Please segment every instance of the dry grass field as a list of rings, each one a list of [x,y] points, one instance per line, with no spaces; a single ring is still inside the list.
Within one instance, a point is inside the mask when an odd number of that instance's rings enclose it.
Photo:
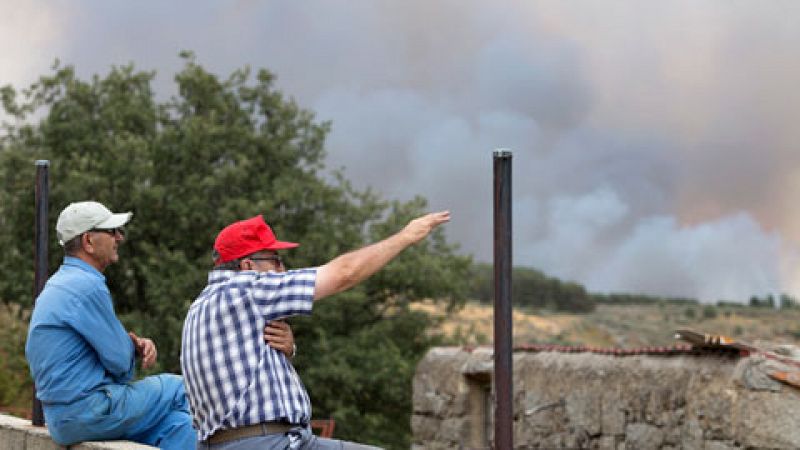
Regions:
[[[514,344],[548,343],[598,346],[605,347],[631,347],[674,344],[674,330],[686,328],[713,334],[722,334],[747,342],[756,343],[762,341],[800,345],[800,309],[778,310],[759,308],[703,305],[666,304],[646,305],[599,305],[594,312],[587,314],[536,313],[515,310],[513,314],[513,328]],[[492,306],[469,303],[461,310],[446,315],[444,309],[426,301],[413,305],[417,309],[423,310],[442,319],[438,331],[456,343],[466,345],[485,344],[491,342],[493,334],[493,310]]]

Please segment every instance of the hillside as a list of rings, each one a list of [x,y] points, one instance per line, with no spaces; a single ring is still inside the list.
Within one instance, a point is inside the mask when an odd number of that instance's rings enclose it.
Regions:
[[[586,314],[536,313],[515,309],[513,314],[514,326],[513,334],[515,344],[548,343],[600,346],[632,347],[654,345],[670,345],[675,342],[673,336],[676,329],[687,328],[715,334],[723,334],[748,342],[767,341],[800,345],[800,309],[777,310],[766,308],[659,303],[650,305],[597,305],[595,311]],[[493,310],[491,306],[469,302],[463,309],[446,316],[444,310],[430,302],[422,302],[413,306],[439,317],[442,322],[437,330],[454,343],[468,345],[491,343],[493,332]]]

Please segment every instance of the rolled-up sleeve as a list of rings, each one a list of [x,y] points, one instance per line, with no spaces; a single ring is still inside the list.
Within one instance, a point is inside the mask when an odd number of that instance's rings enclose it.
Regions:
[[[262,316],[267,320],[271,320],[292,315],[309,315],[312,311],[317,270],[315,267],[278,273],[274,272],[258,273],[254,275],[251,281],[252,290],[250,291],[254,301],[258,306]]]

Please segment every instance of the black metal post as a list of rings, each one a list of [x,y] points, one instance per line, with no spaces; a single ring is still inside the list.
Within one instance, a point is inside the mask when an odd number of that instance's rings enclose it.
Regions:
[[[34,301],[42,290],[48,277],[48,216],[49,194],[49,184],[48,180],[49,160],[36,160],[36,172],[35,201],[36,214],[35,219],[35,253],[34,266],[35,266],[33,295]],[[33,388],[32,421],[33,426],[43,426],[45,422],[41,403],[36,397],[36,389],[35,384]]]
[[[511,450],[513,446],[513,425],[512,334],[511,282],[512,274],[512,243],[511,182],[512,152],[507,149],[497,149],[493,151],[494,169],[494,365],[494,379],[496,399],[495,417],[494,448],[498,450]]]

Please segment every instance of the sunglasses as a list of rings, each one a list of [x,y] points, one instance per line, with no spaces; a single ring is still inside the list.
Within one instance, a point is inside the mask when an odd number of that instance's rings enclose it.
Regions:
[[[104,229],[92,229],[88,231],[95,232],[100,232],[108,234],[112,236],[114,236],[118,233],[119,235],[123,237],[125,236],[125,232],[123,228],[121,227],[116,227],[118,228]]]
[[[283,261],[281,257],[277,255],[274,255],[270,256],[255,256],[247,258],[245,259],[249,259],[255,261],[272,261],[276,262],[277,265],[281,266],[283,265]]]

